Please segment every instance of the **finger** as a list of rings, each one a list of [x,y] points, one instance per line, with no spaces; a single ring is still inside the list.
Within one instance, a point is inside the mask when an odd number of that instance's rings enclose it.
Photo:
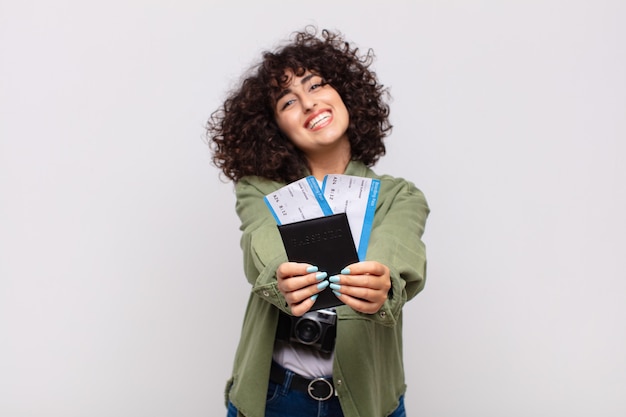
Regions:
[[[300,303],[290,306],[291,311],[293,315],[299,317],[303,315],[311,309],[314,304],[314,300],[310,298],[309,298]]]
[[[369,314],[373,314],[379,311],[383,304],[384,303],[376,303],[372,302],[362,299],[353,297],[347,294],[344,294],[333,291],[338,298],[346,305],[350,307],[354,310],[362,313]]]
[[[342,270],[341,274],[330,277],[329,280],[332,283],[338,283],[355,286],[365,287],[375,289],[381,289],[387,291],[391,288],[391,281],[388,267],[376,261],[365,261],[350,265]]]
[[[279,265],[276,271],[276,275],[278,279],[300,276],[307,274],[318,272],[318,267],[307,263],[286,262]]]
[[[290,277],[286,278],[278,279],[278,287],[280,291],[284,294],[294,292],[302,289],[313,284],[317,284],[321,282],[327,278],[327,272],[313,272],[302,276]]]
[[[319,283],[289,294],[292,300],[292,304],[288,302],[293,315],[300,316],[309,311],[316,301],[318,294],[328,286],[328,281],[323,281]]]
[[[379,262],[375,261],[364,261],[356,263],[347,266],[341,273],[345,275],[366,275],[366,274],[379,276],[383,275],[388,272],[388,268],[384,265]]]
[[[368,288],[375,290],[379,290],[387,292],[391,287],[391,281],[388,275],[377,276],[375,275],[348,275],[342,274],[330,277],[329,280],[332,284],[336,284],[354,287]]]
[[[355,286],[344,284],[331,283],[330,286],[336,296],[347,295],[353,298],[362,300],[368,302],[379,304],[382,304],[388,297],[388,290],[384,288],[380,289],[372,288],[371,287]]]
[[[289,305],[294,305],[304,301],[308,298],[314,297],[326,288],[329,284],[328,280],[323,280],[313,284],[285,294],[285,298]]]

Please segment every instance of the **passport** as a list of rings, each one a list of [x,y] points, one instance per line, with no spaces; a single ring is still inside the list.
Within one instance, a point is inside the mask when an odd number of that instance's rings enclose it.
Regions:
[[[318,267],[320,272],[327,272],[328,276],[339,274],[342,269],[351,264],[360,261],[357,253],[346,213],[339,213],[277,226],[289,261],[307,263]],[[318,294],[318,297],[311,310],[316,310],[338,306],[344,303],[333,294],[331,289],[328,287]]]

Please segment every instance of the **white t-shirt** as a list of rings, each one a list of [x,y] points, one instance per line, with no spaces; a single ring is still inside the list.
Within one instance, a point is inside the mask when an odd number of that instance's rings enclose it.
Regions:
[[[330,353],[324,353],[314,348],[298,343],[290,343],[286,341],[276,340],[272,359],[284,368],[288,369],[300,375],[309,378],[328,377],[332,376],[333,366],[334,351]]]

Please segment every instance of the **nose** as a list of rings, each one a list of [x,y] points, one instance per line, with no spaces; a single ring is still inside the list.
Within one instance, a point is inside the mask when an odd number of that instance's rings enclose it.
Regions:
[[[301,98],[301,102],[302,106],[304,112],[307,113],[311,112],[315,107],[317,104],[315,100],[311,97],[306,95]]]

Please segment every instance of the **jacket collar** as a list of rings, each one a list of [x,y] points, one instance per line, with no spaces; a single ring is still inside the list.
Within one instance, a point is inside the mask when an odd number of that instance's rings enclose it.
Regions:
[[[344,173],[342,174],[347,175],[364,177],[368,177],[372,178],[377,176],[373,171],[360,161],[351,160],[348,164]],[[307,170],[307,175],[311,175],[310,171]]]

